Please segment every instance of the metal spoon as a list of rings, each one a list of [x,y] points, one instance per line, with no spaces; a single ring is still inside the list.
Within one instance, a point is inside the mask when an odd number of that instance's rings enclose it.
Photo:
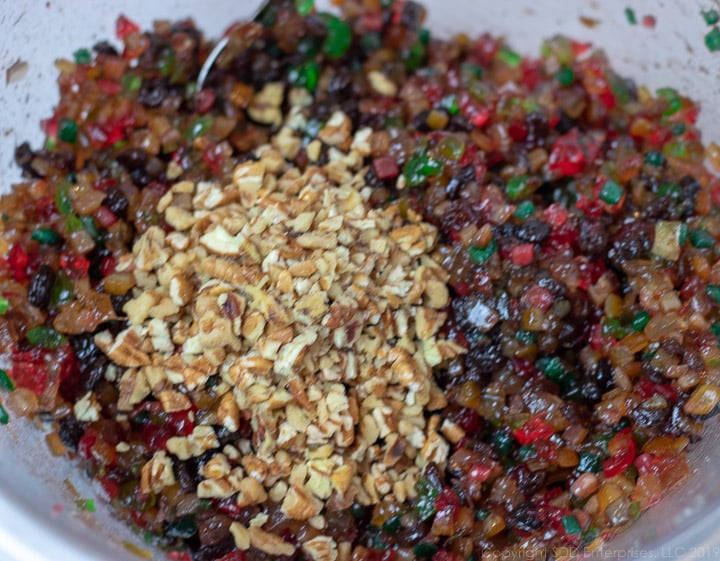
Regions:
[[[204,62],[198,75],[197,84],[197,91],[201,90],[209,73],[219,56],[229,43],[230,39],[230,35],[226,35],[218,41]],[[262,20],[265,13],[269,8],[275,4],[279,4],[279,0],[264,0],[253,13],[250,21],[258,22]]]

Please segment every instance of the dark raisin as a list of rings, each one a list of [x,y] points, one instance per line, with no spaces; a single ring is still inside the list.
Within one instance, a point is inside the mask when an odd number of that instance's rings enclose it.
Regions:
[[[147,154],[144,150],[137,148],[128,148],[117,155],[116,160],[128,170],[133,170],[144,167],[147,161]]]
[[[189,540],[185,540],[191,555],[193,561],[215,561],[226,555],[235,548],[234,538],[229,534],[225,540],[213,545],[202,545],[197,536]]]
[[[56,273],[49,265],[41,265],[32,277],[28,287],[28,299],[29,303],[42,310],[46,310],[50,302],[51,290],[56,278]]]
[[[413,119],[412,123],[415,128],[419,131],[423,132],[427,132],[431,129],[427,123],[427,119],[431,110],[426,109],[417,114]]]
[[[199,520],[198,529],[200,542],[205,546],[212,546],[222,542],[229,534],[229,528],[232,522],[230,518],[222,514],[217,513],[207,517],[203,517]]]
[[[123,310],[124,305],[132,298],[132,295],[130,293],[121,296],[117,295],[112,295],[110,296],[113,309],[116,314],[121,317],[125,317],[125,313]]]
[[[464,116],[458,113],[451,117],[447,128],[451,131],[455,131],[470,132],[474,129],[474,125]]]
[[[514,528],[524,532],[529,532],[542,528],[542,522],[540,518],[541,514],[537,506],[532,503],[522,503],[509,514],[506,519],[507,524],[510,528]]]
[[[530,219],[518,226],[516,232],[517,237],[527,242],[542,244],[547,239],[551,232],[551,227],[544,221],[536,219]]]
[[[600,255],[604,253],[608,242],[608,235],[606,226],[598,219],[588,218],[580,221],[579,228],[578,246],[582,252],[592,255]]]
[[[671,412],[667,402],[664,407],[655,407],[649,408],[641,405],[630,410],[628,414],[635,424],[643,428],[660,428],[667,423],[667,419]]]
[[[622,270],[624,263],[629,260],[639,259],[647,257],[653,242],[654,236],[654,229],[652,225],[642,221],[632,221],[622,226],[614,235],[612,241],[608,254],[610,262],[617,270]]]
[[[401,18],[401,22],[408,31],[417,31],[420,27],[422,23],[424,15],[424,8],[419,4],[411,0],[405,3],[402,9]]]
[[[530,148],[541,147],[545,145],[550,129],[547,118],[544,113],[538,112],[531,112],[525,117],[525,122],[528,132],[525,142]]]
[[[97,281],[103,278],[102,267],[103,260],[111,255],[110,251],[103,247],[98,245],[96,245],[86,256],[90,263],[89,271],[89,275],[92,280]]]
[[[192,471],[195,468],[185,461],[176,461],[172,464],[176,479],[182,490],[190,492],[194,492],[196,488],[196,483]]]
[[[104,41],[100,41],[93,46],[93,49],[97,54],[114,56],[118,56],[119,54],[116,48],[106,40],[102,40]]]
[[[109,358],[94,344],[94,335],[87,333],[86,334],[70,336],[70,344],[76,359],[78,369],[81,376],[80,383],[81,389],[86,392],[92,390],[99,381],[103,379],[106,370],[109,363]]]
[[[143,83],[138,93],[137,100],[144,105],[152,108],[160,106],[160,105],[168,93],[165,83],[161,80],[148,80]]]
[[[130,173],[133,182],[136,186],[141,188],[146,186],[152,181],[152,177],[148,174],[146,170],[142,168],[136,168],[138,169],[133,169]]]
[[[106,197],[103,204],[117,217],[121,219],[125,219],[129,205],[129,202],[121,190],[117,188],[109,188],[106,192]]]
[[[76,452],[79,441],[85,432],[84,425],[73,416],[70,415],[59,420],[58,425],[58,436],[66,447]]]
[[[577,122],[573,119],[566,113],[563,111],[561,111],[559,120],[555,126],[555,128],[560,134],[564,134],[568,132],[577,126]]]
[[[34,154],[28,142],[24,142],[15,148],[14,157],[15,161],[23,170],[26,175],[32,176],[36,176],[36,175],[31,166]]]
[[[511,469],[509,472],[517,481],[517,487],[518,491],[527,497],[531,496],[541,489],[545,482],[547,473],[542,471],[533,472],[524,465],[520,465]]]

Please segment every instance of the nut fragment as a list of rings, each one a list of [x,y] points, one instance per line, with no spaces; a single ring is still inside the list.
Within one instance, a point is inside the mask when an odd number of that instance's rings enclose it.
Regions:
[[[331,537],[325,536],[318,536],[303,543],[302,548],[314,561],[336,561],[338,554],[337,544]]]
[[[144,465],[142,469],[140,487],[143,492],[147,494],[154,493],[159,493],[166,487],[173,485],[175,481],[171,460],[164,451],[156,451],[151,460]]]
[[[250,539],[250,544],[254,547],[270,555],[277,556],[292,556],[295,552],[295,546],[285,541],[276,535],[256,527],[250,527],[248,531]]]

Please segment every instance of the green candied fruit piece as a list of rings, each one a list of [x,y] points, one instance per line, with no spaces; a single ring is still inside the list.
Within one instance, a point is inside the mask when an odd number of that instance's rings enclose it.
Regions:
[[[55,197],[55,207],[61,215],[68,215],[72,213],[73,209],[69,194],[70,184],[66,181],[61,181],[56,188]]]
[[[462,140],[454,136],[448,136],[439,142],[438,149],[441,155],[448,160],[459,160],[462,156],[465,149],[465,145]]]
[[[634,10],[631,8],[627,7],[624,11],[626,19],[630,25],[636,25],[637,23],[637,19]]]
[[[212,117],[206,116],[202,116],[204,117],[199,117],[193,121],[186,134],[187,138],[191,141],[195,140],[197,138],[206,132],[212,125],[213,121]]]
[[[314,7],[314,0],[295,0],[295,7],[298,13],[304,16],[309,15],[313,11]]]
[[[715,243],[715,237],[706,230],[704,229],[695,229],[689,232],[689,238],[691,243],[694,248],[704,249],[713,247]]]
[[[88,49],[82,48],[75,51],[73,55],[75,63],[79,65],[84,65],[92,63],[92,57],[91,53]]]
[[[705,11],[701,11],[701,14],[704,20],[707,25],[714,25],[720,21],[720,15],[716,9],[712,9]]]
[[[130,93],[137,92],[141,88],[142,84],[142,78],[138,75],[130,74],[126,74],[121,80],[121,84],[122,88],[125,93]]]
[[[657,167],[661,166],[664,163],[665,159],[662,153],[657,151],[650,151],[645,154],[644,161],[645,164],[650,165]]]
[[[0,369],[0,390],[7,391],[12,391],[15,389],[15,385],[6,370]]]
[[[318,63],[315,61],[309,60],[298,66],[291,68],[288,74],[289,81],[295,86],[298,87],[305,88],[312,93],[315,89],[319,80],[320,70]]]
[[[339,58],[343,56],[351,46],[352,40],[352,32],[348,23],[337,17],[326,13],[320,15],[325,22],[327,27],[327,33],[322,48],[323,52],[328,56],[332,58]]]
[[[535,210],[535,206],[532,201],[526,200],[517,205],[515,212],[513,214],[514,217],[519,219],[524,220],[528,218],[534,214]]]
[[[519,176],[514,176],[507,181],[506,190],[508,197],[512,200],[517,200],[527,195],[528,187],[527,183],[529,178],[527,175],[517,175]]]
[[[492,255],[496,252],[498,248],[498,243],[494,240],[492,240],[484,247],[471,246],[468,251],[469,251],[469,256],[472,261],[477,264],[483,264],[489,260]]]
[[[711,31],[710,31],[705,35],[704,40],[706,46],[710,52],[715,52],[720,51],[720,29],[717,27],[713,27]]]
[[[66,339],[63,335],[52,328],[47,326],[37,326],[27,331],[26,336],[29,343],[33,345],[40,346],[44,348],[53,349],[58,347],[65,343]]]
[[[60,272],[57,277],[51,289],[51,295],[50,302],[52,307],[58,307],[73,300],[74,296],[74,285],[71,279],[62,272]]]
[[[712,298],[715,302],[720,303],[720,285],[708,285],[706,288],[706,294]]]
[[[649,322],[651,318],[650,314],[644,310],[637,313],[633,318],[631,322],[631,328],[635,331],[642,331],[646,327]]]
[[[420,185],[429,177],[439,175],[443,169],[443,164],[438,160],[433,159],[423,152],[412,157],[407,161],[403,169],[403,174],[407,182],[407,185],[413,187]]]
[[[61,237],[56,231],[51,228],[36,228],[32,233],[31,238],[41,244],[48,245],[55,245],[61,241]]]
[[[579,523],[577,519],[574,515],[566,515],[561,518],[561,523],[564,530],[566,534],[571,535],[577,535],[581,533],[581,528]]]
[[[9,307],[9,301],[4,297],[0,296],[0,315],[3,315],[8,311]]]
[[[414,546],[413,551],[416,557],[421,558],[431,558],[438,550],[438,546],[434,544],[426,542],[420,542]]]
[[[551,358],[543,358],[538,360],[536,364],[538,367],[549,380],[554,381],[558,381],[566,374],[564,366],[558,357],[553,357]]]
[[[622,199],[624,195],[624,191],[623,187],[614,181],[608,179],[603,186],[600,192],[599,197],[602,201],[610,205],[617,205]]]
[[[520,55],[509,49],[505,47],[498,49],[497,58],[512,68],[517,68],[521,64],[522,58]]]
[[[78,130],[78,126],[76,122],[72,119],[64,117],[59,120],[58,125],[58,137],[63,141],[71,144],[76,142],[77,138]]]
[[[7,425],[9,422],[9,416],[5,408],[0,403],[0,425]]]
[[[575,75],[574,71],[571,67],[567,66],[562,66],[558,71],[556,75],[556,79],[561,85],[565,86],[569,86],[573,84],[575,80]]]
[[[599,455],[588,452],[582,452],[579,456],[577,471],[581,473],[588,472],[592,472],[596,473],[600,471],[601,465],[601,461]]]

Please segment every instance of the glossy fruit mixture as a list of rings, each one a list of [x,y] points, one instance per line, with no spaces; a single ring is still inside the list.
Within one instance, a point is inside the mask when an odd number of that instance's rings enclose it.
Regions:
[[[56,431],[47,438],[56,454],[75,453],[119,513],[175,559],[238,561],[271,558],[258,548],[238,549],[228,529],[233,521],[247,522],[262,511],[283,540],[300,545],[311,536],[328,535],[341,545],[335,556],[343,560],[497,560],[510,549],[527,558],[548,559],[588,545],[629,523],[689,472],[684,455],[720,402],[720,263],[718,256],[720,182],[704,168],[705,151],[696,128],[697,106],[670,87],[653,93],[614,73],[603,55],[589,45],[554,36],[543,43],[539,57],[522,56],[491,34],[438,40],[423,25],[425,8],[411,1],[348,0],[341,17],[316,11],[311,0],[274,2],[256,21],[235,24],[228,29],[231,40],[200,90],[194,81],[212,46],[190,22],[159,22],[147,33],[123,16],[116,21],[120,48],[104,41],[57,62],[61,98],[53,115],[41,123],[47,139],[43,147],[18,146],[15,157],[26,178],[1,199],[0,346],[12,358],[12,371],[0,374],[0,423],[8,423],[8,412],[53,420]],[[192,394],[193,413],[166,413],[152,397],[125,416],[117,415],[117,370],[94,344],[93,333],[101,329],[120,331],[135,281],[114,269],[139,235],[160,221],[155,204],[179,180],[230,182],[232,170],[277,130],[276,120],[252,108],[255,94],[272,81],[311,95],[303,111],[302,148],[293,162],[300,169],[327,162],[333,151],[315,137],[336,109],[350,117],[354,131],[370,127],[366,180],[375,206],[399,200],[401,208],[417,210],[442,233],[433,257],[450,272],[451,303],[444,333],[468,351],[434,370],[448,403],[442,415],[462,429],[446,466],[430,464],[406,503],[383,502],[325,513],[328,523],[321,531],[307,523],[284,520],[275,502],[239,509],[234,499],[200,500],[194,492],[207,456],[172,461],[177,483],[156,495],[140,492],[140,469],[171,437],[191,434],[195,417],[215,404],[214,381]],[[102,410],[98,421],[78,421],[72,405],[91,390]],[[222,445],[239,436],[217,427]],[[309,556],[300,546],[295,558]]]

